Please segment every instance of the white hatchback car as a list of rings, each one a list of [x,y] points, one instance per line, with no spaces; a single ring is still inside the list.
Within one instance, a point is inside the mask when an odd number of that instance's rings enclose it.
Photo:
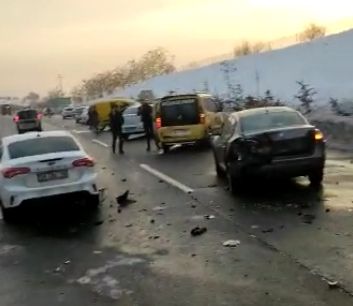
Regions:
[[[136,104],[127,108],[123,113],[124,123],[122,127],[122,132],[125,138],[127,138],[131,135],[136,134],[144,134],[144,127],[141,118],[138,114],[138,109],[139,111],[140,104]]]
[[[3,138],[0,150],[0,202],[4,220],[13,218],[14,208],[18,207],[28,200],[48,198],[61,195],[79,196],[86,200],[88,205],[97,206],[99,202],[99,192],[96,183],[97,174],[94,168],[95,164],[93,160],[84,150],[75,138],[68,131],[50,131],[46,132],[32,132],[20,135],[14,135]]]

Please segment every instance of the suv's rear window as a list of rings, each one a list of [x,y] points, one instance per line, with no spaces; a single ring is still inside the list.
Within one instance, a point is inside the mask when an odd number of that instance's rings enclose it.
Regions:
[[[185,125],[198,124],[200,120],[199,115],[198,106],[197,102],[195,98],[188,98],[184,99],[178,98],[180,99],[174,99],[163,101],[161,103],[161,118],[163,126],[172,126]]]
[[[24,111],[21,111],[16,114],[19,116],[19,119],[33,119],[37,117],[37,111],[35,110],[28,110]]]
[[[8,147],[10,159],[13,159],[44,154],[53,153],[71,151],[76,151],[81,150],[76,143],[71,137],[63,136],[56,136],[54,137],[42,137],[15,142],[10,144]]]
[[[306,124],[305,120],[296,112],[284,111],[282,112],[273,112],[265,113],[250,115],[241,118],[241,125],[243,133],[251,133],[255,132],[288,127],[302,125]]]

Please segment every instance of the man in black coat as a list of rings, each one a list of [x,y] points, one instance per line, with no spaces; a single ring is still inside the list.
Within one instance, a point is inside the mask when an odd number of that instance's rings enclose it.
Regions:
[[[114,154],[116,150],[116,143],[118,136],[119,138],[119,154],[124,154],[123,148],[124,138],[123,140],[122,130],[122,126],[124,122],[124,118],[123,118],[121,109],[120,109],[115,105],[113,105],[111,109],[110,118],[110,126],[112,134],[112,150]]]
[[[138,111],[138,114],[141,118],[142,123],[143,121],[144,130],[146,135],[147,145],[147,151],[151,150],[150,142],[153,137],[154,139],[153,124],[153,108],[146,102],[148,101],[142,101],[140,107]],[[156,141],[156,145],[159,150],[159,147],[157,143]]]

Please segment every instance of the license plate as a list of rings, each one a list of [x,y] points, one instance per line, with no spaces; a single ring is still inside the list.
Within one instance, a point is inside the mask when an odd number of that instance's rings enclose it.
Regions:
[[[190,135],[190,131],[182,130],[176,130],[175,132],[174,130],[174,135],[177,136],[186,136]]]
[[[37,176],[38,182],[45,182],[49,181],[66,179],[68,176],[68,171],[66,170],[62,170],[58,171],[53,171],[41,173],[38,173]]]
[[[35,128],[36,125],[32,123],[22,123],[24,124],[20,124],[20,127],[23,129]]]

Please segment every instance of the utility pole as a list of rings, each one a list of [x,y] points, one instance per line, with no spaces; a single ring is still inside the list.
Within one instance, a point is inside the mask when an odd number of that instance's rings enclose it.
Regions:
[[[60,92],[63,92],[63,76],[60,74],[59,73],[57,77],[58,79],[58,90],[60,90]]]

